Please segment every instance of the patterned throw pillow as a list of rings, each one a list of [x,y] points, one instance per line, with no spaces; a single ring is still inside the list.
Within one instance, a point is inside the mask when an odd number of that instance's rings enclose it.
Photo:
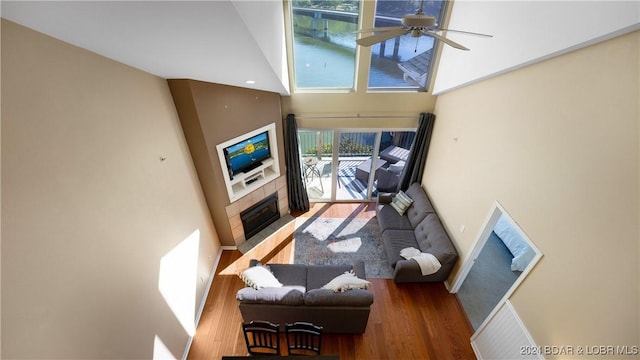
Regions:
[[[400,191],[394,197],[390,205],[401,215],[405,215],[404,214],[408,208],[412,205],[413,201],[411,198],[402,191]]]

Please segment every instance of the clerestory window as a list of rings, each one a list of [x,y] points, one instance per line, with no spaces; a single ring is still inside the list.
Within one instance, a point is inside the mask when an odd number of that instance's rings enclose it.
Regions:
[[[368,90],[404,90],[411,89],[425,91],[430,78],[432,61],[435,49],[435,42],[433,38],[427,36],[413,37],[408,34],[399,37],[393,38],[371,46],[371,59],[368,84]],[[376,5],[374,27],[386,27],[401,26],[402,17],[408,14],[415,14],[421,6],[421,0],[377,0]],[[445,1],[423,1],[423,14],[436,18],[436,24],[440,24],[445,8]]]
[[[295,89],[353,89],[355,81],[356,57],[356,36],[354,32],[358,27],[360,12],[360,4],[358,0],[334,0],[330,1],[306,0],[292,0],[291,5],[291,13],[293,36],[293,55],[295,67],[294,75]]]
[[[293,44],[293,70],[294,90],[342,90],[351,91],[355,88],[357,68],[356,47],[357,36],[354,32],[358,29],[362,11],[374,12],[374,7],[364,6],[357,0],[291,0],[290,5],[290,13]],[[425,91],[430,79],[435,45],[434,38],[427,36],[413,37],[407,34],[361,49],[372,53],[370,64],[359,64],[369,67],[367,85],[368,91]],[[374,18],[373,27],[401,26],[402,16],[416,13],[421,5],[421,0],[377,0],[374,14],[365,18]],[[437,25],[444,16],[446,1],[435,1],[423,0],[422,5],[423,14],[436,18]],[[372,28],[371,24],[364,24],[363,28]]]

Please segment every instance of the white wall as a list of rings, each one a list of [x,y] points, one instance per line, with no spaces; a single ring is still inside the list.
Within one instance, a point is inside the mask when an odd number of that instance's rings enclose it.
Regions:
[[[444,46],[436,77],[433,93],[437,95],[470,83],[478,81],[520,67],[619,35],[639,28],[640,18],[640,1],[525,1],[521,0],[503,1],[488,1],[458,0],[453,3],[451,19],[448,28],[467,31],[491,34],[494,38],[486,38],[450,33],[448,37],[468,47],[471,51],[461,51]]]

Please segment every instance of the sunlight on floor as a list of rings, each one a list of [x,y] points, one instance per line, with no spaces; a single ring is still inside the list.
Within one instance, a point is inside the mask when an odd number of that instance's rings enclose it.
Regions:
[[[331,251],[335,253],[355,253],[359,250],[362,245],[362,241],[360,237],[351,238],[334,242],[327,245],[327,248]]]
[[[331,221],[330,218],[323,219],[305,218],[300,217],[296,219],[296,231],[301,232],[308,233],[314,236],[315,239],[319,241],[324,241],[338,237],[344,237],[356,235],[360,231],[367,225],[356,220],[355,222],[353,218],[345,218],[342,222]],[[310,227],[314,222],[320,222],[324,225]]]

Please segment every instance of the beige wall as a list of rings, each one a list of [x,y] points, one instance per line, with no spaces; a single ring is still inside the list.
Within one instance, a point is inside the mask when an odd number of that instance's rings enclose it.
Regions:
[[[42,35],[2,19],[2,352],[5,358],[151,358],[168,350],[174,357],[181,357],[188,339],[187,328],[191,328],[220,246],[209,216],[166,81],[162,79]]]
[[[298,93],[282,98],[282,104],[283,114],[294,113],[298,118],[298,128],[416,128],[420,112],[433,112],[436,98],[428,93],[371,93],[363,92],[340,94],[320,94]]]
[[[538,345],[576,346],[623,345],[640,345],[640,271],[639,267],[640,171],[639,53],[640,33],[636,32],[440,96],[436,105],[437,117],[423,182],[449,231],[464,257],[468,256],[494,201],[498,201],[545,255],[510,299]],[[466,232],[458,231],[461,224],[466,226]]]
[[[171,90],[198,173],[207,202],[221,242],[224,246],[236,246],[225,208],[230,203],[216,146],[222,143],[272,123],[276,125],[279,160],[281,175],[285,174],[283,127],[280,105],[280,95],[275,93],[192,80],[175,79],[168,82]]]

